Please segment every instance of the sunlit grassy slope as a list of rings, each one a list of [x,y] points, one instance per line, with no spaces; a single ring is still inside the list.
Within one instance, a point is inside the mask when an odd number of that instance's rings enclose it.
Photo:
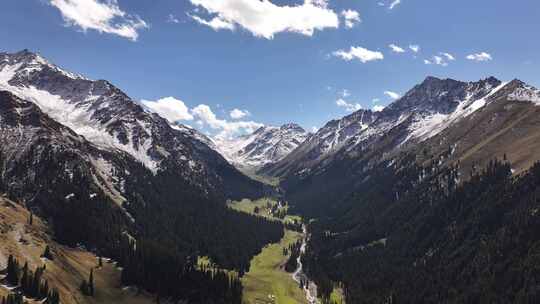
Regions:
[[[277,303],[282,304],[307,303],[303,292],[292,278],[291,274],[283,270],[283,265],[288,257],[283,255],[283,248],[287,247],[301,238],[301,234],[287,230],[283,239],[277,244],[272,244],[265,247],[260,254],[252,259],[250,270],[242,279],[244,290],[244,303],[248,304],[263,303]]]
[[[299,288],[299,286],[292,278],[291,274],[286,272],[283,267],[289,257],[283,255],[283,249],[302,238],[302,234],[289,230],[285,230],[284,236],[279,243],[267,245],[260,254],[253,258],[250,265],[250,271],[243,276],[242,281],[244,288],[243,302],[247,304],[272,303],[280,304],[307,303],[303,290]],[[275,200],[268,198],[264,198],[255,201],[245,200],[229,203],[230,208],[243,212],[251,214],[255,214],[254,210],[257,206],[260,212],[257,215],[266,217],[271,219],[278,220],[269,213],[268,204],[272,206],[278,204]],[[293,219],[301,220],[301,217],[294,217],[287,215],[282,221],[289,221]]]

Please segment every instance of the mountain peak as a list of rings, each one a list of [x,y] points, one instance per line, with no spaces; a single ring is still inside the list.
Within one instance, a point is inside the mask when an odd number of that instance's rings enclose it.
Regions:
[[[223,156],[227,158],[232,163],[241,167],[260,168],[268,164],[277,162],[283,158],[305,141],[309,134],[296,123],[286,123],[280,127],[266,126],[259,128],[254,132],[234,139],[226,140],[217,140],[216,143]]]
[[[279,128],[282,130],[293,130],[301,132],[305,132],[305,129],[304,129],[299,125],[295,123],[286,123]]]

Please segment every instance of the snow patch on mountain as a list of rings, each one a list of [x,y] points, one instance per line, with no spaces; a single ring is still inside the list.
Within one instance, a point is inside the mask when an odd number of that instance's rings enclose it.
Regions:
[[[274,163],[282,159],[290,153],[306,140],[308,133],[298,125],[294,124],[287,124],[280,127],[272,127],[270,126],[262,127],[250,134],[231,139],[215,138],[216,145],[224,157],[237,166],[258,168],[270,163]]]
[[[124,144],[118,140],[118,135],[107,132],[106,127],[98,121],[93,118],[95,110],[91,109],[92,101],[97,100],[101,96],[89,95],[83,96],[82,102],[78,103],[73,103],[64,99],[58,95],[54,95],[47,91],[38,89],[32,85],[26,86],[14,86],[9,83],[14,77],[27,74],[28,68],[26,64],[18,63],[14,65],[5,64],[0,71],[0,89],[7,90],[11,92],[22,99],[30,101],[39,106],[41,110],[55,120],[68,127],[91,142],[103,148],[109,149],[112,148],[121,150],[130,154],[155,173],[157,171],[159,163],[150,157],[148,151],[152,145],[151,139],[144,139],[138,146],[133,144],[131,140],[133,132],[129,132],[128,139],[128,143]],[[137,120],[136,123],[148,132],[147,134],[151,134],[143,122]],[[64,75],[69,75],[70,78],[75,77],[74,74],[63,72]],[[106,108],[106,102],[100,106]]]
[[[537,105],[540,105],[540,90],[528,85],[523,85],[517,88],[511,93],[508,96],[509,100],[516,101],[526,101],[534,103]]]
[[[414,121],[409,128],[410,133],[403,143],[407,142],[412,139],[418,139],[422,141],[435,136],[454,123],[463,118],[471,115],[478,110],[482,108],[489,102],[489,98],[506,86],[509,82],[504,82],[495,87],[490,86],[486,88],[489,93],[476,99],[478,92],[473,90],[468,90],[466,100],[461,101],[455,110],[449,114],[437,113],[430,114],[426,116],[419,115],[415,115]]]

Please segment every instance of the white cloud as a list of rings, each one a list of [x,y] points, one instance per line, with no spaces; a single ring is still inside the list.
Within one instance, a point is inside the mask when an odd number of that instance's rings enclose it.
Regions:
[[[232,138],[240,135],[254,132],[257,129],[265,125],[252,121],[238,121],[230,122],[226,120],[218,119],[209,106],[204,104],[200,104],[191,111],[194,116],[204,123],[202,125],[208,125],[212,129],[218,131],[217,138]]]
[[[217,31],[223,29],[234,30],[236,26],[232,23],[226,21],[217,17],[215,17],[208,21],[199,17],[200,16],[193,15],[189,15],[188,13],[188,17],[189,16],[196,21],[201,24],[208,26]]]
[[[351,95],[349,91],[350,90],[344,89],[341,93],[342,97],[345,98],[350,96]]]
[[[193,120],[193,117],[184,102],[180,100],[173,97],[166,97],[155,101],[142,100],[141,102],[147,107],[169,121],[169,122],[174,123],[180,120]]]
[[[364,63],[371,61],[380,60],[384,60],[384,55],[380,52],[376,51],[372,51],[362,47],[357,47],[351,46],[350,51],[340,50],[336,51],[332,53],[334,56],[339,57],[346,61],[350,61],[354,59],[357,59]]]
[[[483,62],[492,60],[492,58],[491,54],[484,52],[480,52],[482,53],[471,54],[465,57],[467,59],[475,61]]]
[[[343,108],[347,111],[352,112],[362,109],[362,107],[360,104],[356,103],[350,103],[341,98],[337,100],[336,101],[336,105],[339,107]]]
[[[107,33],[116,35],[136,41],[138,38],[138,30],[148,28],[147,23],[138,16],[129,14],[120,9],[116,0],[49,0],[51,5],[59,9],[67,25],[80,27],[83,31],[87,31],[88,29],[95,30],[101,33]]]
[[[446,57],[447,60],[451,61],[455,61],[455,57],[451,54],[447,52],[441,52],[440,54]]]
[[[395,92],[389,91],[385,91],[384,94],[393,99],[397,99],[400,98],[400,94],[399,94]]]
[[[419,45],[409,45],[409,49],[413,51],[414,53],[418,53],[420,50],[421,49]]]
[[[223,0],[219,1],[213,0],[190,0],[190,2],[198,8],[204,9],[211,19],[201,17],[200,13],[190,16],[200,23],[211,27],[215,29],[225,29],[234,30],[236,24],[250,32],[257,37],[263,37],[267,39],[272,39],[275,34],[283,32],[292,32],[312,36],[315,30],[322,30],[326,28],[339,28],[339,19],[337,14],[332,10],[328,8],[326,0],[304,0],[304,4],[291,6],[287,5],[281,6],[274,4],[268,0]]]
[[[320,129],[314,126],[311,128],[311,133],[315,133]]]
[[[176,24],[180,23],[180,21],[177,17],[172,14],[169,14],[167,20],[168,23],[176,23]]]
[[[372,103],[376,103],[380,102],[380,99],[378,98],[374,98],[373,100],[372,98]]]
[[[360,13],[354,10],[349,9],[347,10],[343,10],[341,13],[341,14],[345,20],[345,27],[350,29],[351,28],[352,28],[357,24],[361,22]]]
[[[385,107],[381,105],[376,105],[374,106],[373,106],[372,110],[375,112],[381,112]]]
[[[401,47],[400,47],[395,44],[390,44],[389,47],[393,52],[398,53],[403,53],[406,51]]]
[[[389,9],[393,9],[401,3],[401,0],[395,0],[390,4]]]
[[[443,66],[445,67],[449,65],[448,64],[447,60],[455,60],[455,59],[451,54],[445,53],[441,53],[442,56],[438,56],[436,55],[434,56],[430,59],[424,59],[424,64],[429,65],[433,64]],[[452,56],[450,57],[447,56]],[[452,59],[449,58],[454,58]]]
[[[444,60],[445,59],[439,56],[433,56],[433,63],[437,64],[436,65],[446,66],[449,64]]]
[[[229,112],[231,118],[234,119],[241,119],[245,117],[250,116],[251,114],[250,112],[246,110],[241,110],[236,108]]]
[[[182,101],[173,97],[165,97],[156,101],[142,100],[141,103],[148,109],[156,113],[167,120],[172,124],[179,122],[195,120],[195,124],[201,129],[208,127],[216,132],[214,134],[219,138],[232,138],[241,135],[253,132],[264,125],[253,121],[242,121],[238,120],[232,121],[228,121],[225,119],[219,119],[208,105],[201,104],[191,109]],[[248,111],[235,109],[228,114],[234,119],[240,119],[251,115]]]

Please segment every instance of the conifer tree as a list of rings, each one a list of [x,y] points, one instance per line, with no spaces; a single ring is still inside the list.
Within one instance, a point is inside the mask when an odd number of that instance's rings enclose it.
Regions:
[[[49,259],[49,260],[53,260],[53,258],[52,254],[50,250],[50,246],[49,248],[48,244],[45,248],[44,253],[43,251],[42,257]]]
[[[19,267],[18,263],[15,258],[11,255],[8,258],[8,263],[6,279],[9,284],[14,285],[18,285],[19,283]]]
[[[89,295],[92,296],[94,295],[94,284],[93,273],[93,269],[91,269],[88,282]]]

